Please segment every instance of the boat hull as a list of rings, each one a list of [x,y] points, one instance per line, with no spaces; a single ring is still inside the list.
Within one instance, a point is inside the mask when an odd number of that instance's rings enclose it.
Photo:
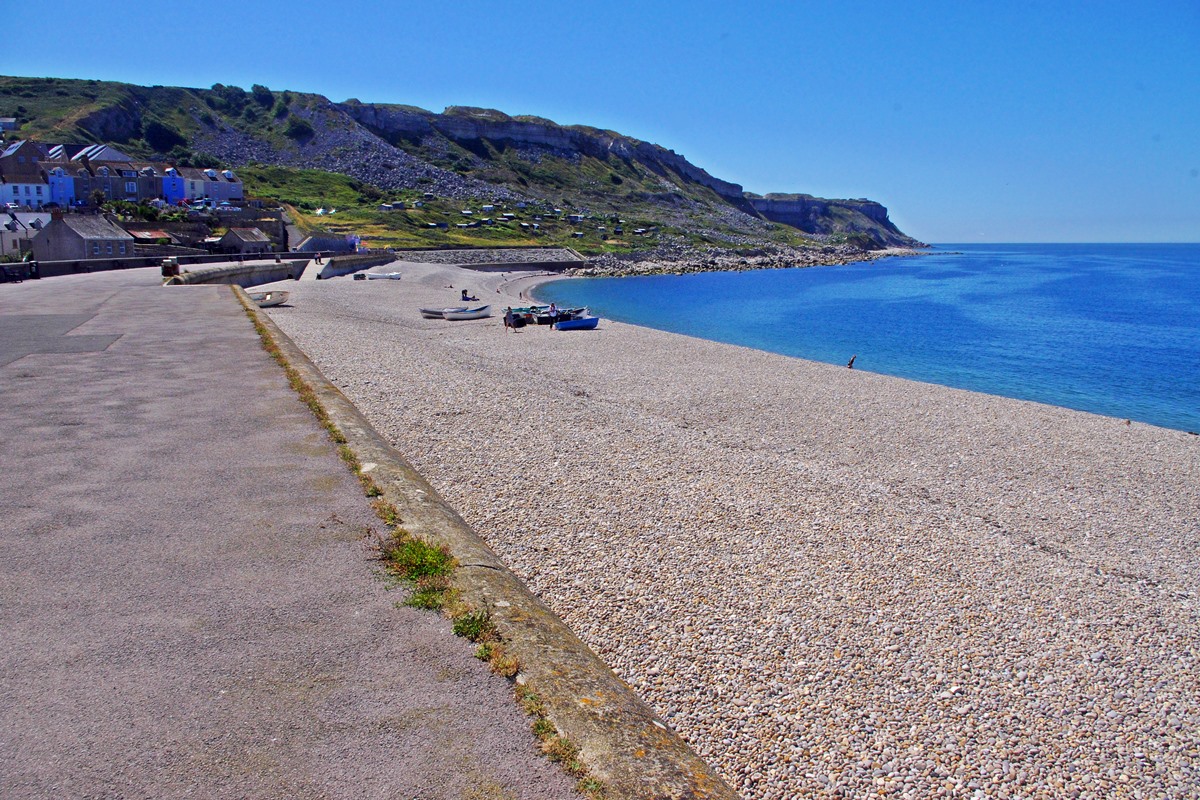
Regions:
[[[596,328],[599,321],[599,317],[584,317],[568,320],[564,320],[554,323],[553,329],[558,331],[581,330],[591,330]]]
[[[283,291],[268,291],[270,292],[252,293],[249,294],[250,299],[261,308],[277,306],[287,302],[290,293]]]
[[[490,316],[491,312],[490,304],[472,309],[448,309],[443,312],[443,318],[447,320],[457,321],[481,319]]]

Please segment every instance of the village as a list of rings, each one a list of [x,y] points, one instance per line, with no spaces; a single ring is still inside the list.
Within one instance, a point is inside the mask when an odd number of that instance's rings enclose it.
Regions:
[[[23,140],[10,143],[0,154],[0,256],[5,261],[67,261],[218,254],[249,256],[287,248],[283,211],[264,208],[261,202],[246,203],[241,179],[230,169],[197,168],[134,159],[109,144],[73,146]]]

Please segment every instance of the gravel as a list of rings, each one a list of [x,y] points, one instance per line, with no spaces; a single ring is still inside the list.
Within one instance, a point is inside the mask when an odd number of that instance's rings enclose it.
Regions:
[[[458,323],[420,319],[417,306],[454,303],[462,287],[504,303],[521,282],[442,266],[402,264],[403,281],[292,283],[293,303],[271,315],[558,614],[747,798],[840,797],[1194,797],[1200,784],[1200,639],[1196,598],[1200,583],[1200,440],[1183,432],[836,367],[604,321],[596,332],[557,333],[540,326],[506,334],[498,318]]]

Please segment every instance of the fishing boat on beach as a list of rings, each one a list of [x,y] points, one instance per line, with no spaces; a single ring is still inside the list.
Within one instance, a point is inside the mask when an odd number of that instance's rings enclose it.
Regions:
[[[563,319],[553,324],[553,329],[558,331],[581,330],[591,330],[596,328],[600,318],[593,316],[582,316],[569,319]]]
[[[549,308],[533,314],[537,325],[552,325],[560,321],[575,319],[585,317],[589,315],[589,309],[586,307],[579,307],[575,308],[550,310]]]
[[[443,319],[456,321],[482,319],[491,315],[491,305],[485,305],[476,308],[458,309],[445,309],[443,313]]]
[[[424,318],[429,319],[444,319],[445,312],[458,312],[468,310],[464,305],[459,307],[445,308],[420,308],[419,311]]]
[[[249,299],[261,308],[276,306],[283,304],[288,300],[289,293],[285,291],[269,291],[265,292],[248,293]]]

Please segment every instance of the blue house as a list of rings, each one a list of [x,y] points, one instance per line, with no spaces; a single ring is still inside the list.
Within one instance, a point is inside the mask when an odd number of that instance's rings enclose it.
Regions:
[[[76,201],[76,182],[75,177],[72,173],[71,168],[62,166],[54,166],[46,171],[46,178],[49,188],[50,202],[56,203],[60,206],[67,206],[74,205]]]
[[[168,204],[176,205],[187,197],[185,182],[179,171],[176,167],[172,166],[166,169],[162,178],[162,197]]]

